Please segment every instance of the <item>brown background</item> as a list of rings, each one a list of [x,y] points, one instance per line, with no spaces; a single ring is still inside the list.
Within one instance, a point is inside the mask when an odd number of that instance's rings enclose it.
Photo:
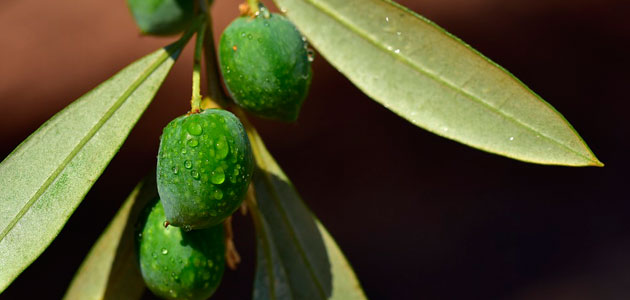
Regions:
[[[307,202],[337,240],[354,267],[370,299],[630,299],[630,198],[628,194],[628,109],[630,21],[628,1],[511,0],[409,0],[400,2],[441,25],[515,74],[565,115],[607,167],[601,168],[571,168],[530,165],[474,150],[416,128],[363,95],[319,56],[314,63],[314,82],[298,123],[289,124],[255,120],[270,149]],[[55,113],[135,59],[173,40],[139,36],[123,1],[69,0],[0,0],[0,157],[5,157],[24,138]],[[190,46],[121,150],[48,250],[1,295],[1,299],[60,298],[85,254],[136,182],[154,166],[161,128],[171,119],[186,112],[190,93]],[[237,272],[227,271],[215,299],[245,299],[250,298],[254,263],[254,241],[250,219],[236,217],[237,243],[245,261]],[[216,37],[237,14],[236,1],[217,0],[214,8]]]

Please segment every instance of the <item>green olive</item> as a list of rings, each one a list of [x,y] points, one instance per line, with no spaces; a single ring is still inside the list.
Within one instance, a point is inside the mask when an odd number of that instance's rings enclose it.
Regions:
[[[311,65],[307,44],[298,30],[289,20],[279,14],[270,14],[264,8],[256,17],[245,16],[237,18],[226,28],[221,37],[219,47],[219,61],[225,84],[231,96],[237,104],[254,114],[261,117],[285,121],[293,121],[297,119],[302,104],[307,95],[312,76]]]
[[[204,229],[187,232],[180,228],[169,226],[164,227],[165,213],[157,198],[148,205],[138,221],[136,229],[136,244],[137,256],[141,274],[148,288],[156,295],[165,299],[206,299],[212,295],[219,285],[225,268],[224,226],[220,225]]]
[[[191,229],[203,228],[219,224],[228,217],[241,205],[252,177],[253,167],[253,158],[250,143],[240,120],[230,112],[219,109],[209,109],[200,113],[182,116],[172,121],[164,128],[158,153],[157,176],[158,191],[165,210],[167,220],[173,225]]]
[[[142,33],[152,35],[173,35],[184,31],[191,23],[193,16],[193,0],[127,0],[128,6],[138,27],[139,27]]]

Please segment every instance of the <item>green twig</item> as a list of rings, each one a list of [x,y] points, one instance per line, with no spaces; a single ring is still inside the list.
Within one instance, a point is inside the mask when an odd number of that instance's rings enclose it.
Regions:
[[[205,3],[201,8],[206,16],[206,33],[203,42],[203,47],[205,64],[207,85],[207,95],[213,103],[220,107],[226,107],[228,103],[228,98],[225,94],[221,85],[221,78],[217,60],[212,23],[212,19],[209,7],[212,1],[210,1]]]
[[[201,53],[205,34],[207,27],[201,25],[197,34],[193,63],[193,79],[191,105],[191,113],[198,113],[201,109],[201,99],[200,85]]]
[[[249,10],[252,15],[259,11],[259,0],[247,0],[247,2],[249,6]]]

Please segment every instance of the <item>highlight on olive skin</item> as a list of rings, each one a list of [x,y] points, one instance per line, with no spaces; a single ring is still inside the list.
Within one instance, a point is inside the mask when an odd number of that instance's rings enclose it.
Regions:
[[[295,121],[298,117],[303,102],[307,96],[312,76],[311,59],[306,41],[294,25],[282,15],[270,13],[262,6],[259,12],[255,17],[245,16],[237,18],[226,28],[221,37],[219,45],[219,61],[225,84],[233,100],[240,106],[257,116],[270,119],[285,121]]]

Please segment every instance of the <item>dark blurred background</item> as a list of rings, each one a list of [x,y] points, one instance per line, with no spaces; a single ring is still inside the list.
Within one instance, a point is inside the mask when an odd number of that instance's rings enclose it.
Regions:
[[[319,56],[314,63],[314,82],[298,122],[293,125],[254,119],[269,148],[311,208],[331,232],[351,262],[368,296],[373,299],[630,299],[630,199],[628,191],[629,127],[627,123],[630,53],[630,2],[626,0],[409,0],[400,2],[438,23],[516,75],[566,116],[606,166],[602,168],[573,168],[532,165],[481,152],[439,137],[413,126],[366,97]],[[69,0],[1,0],[0,5],[0,152],[2,158],[52,115],[132,61],[172,40],[139,36],[123,1]],[[81,261],[134,185],[154,167],[161,128],[171,119],[187,111],[190,94],[191,50],[189,46],[136,128],[55,241],[2,295],[1,299],[60,299]],[[227,271],[215,299],[248,299],[251,294],[255,260],[253,228],[248,217],[235,217],[236,243],[244,259],[238,271]],[[238,1],[215,0],[215,38],[237,14]]]

